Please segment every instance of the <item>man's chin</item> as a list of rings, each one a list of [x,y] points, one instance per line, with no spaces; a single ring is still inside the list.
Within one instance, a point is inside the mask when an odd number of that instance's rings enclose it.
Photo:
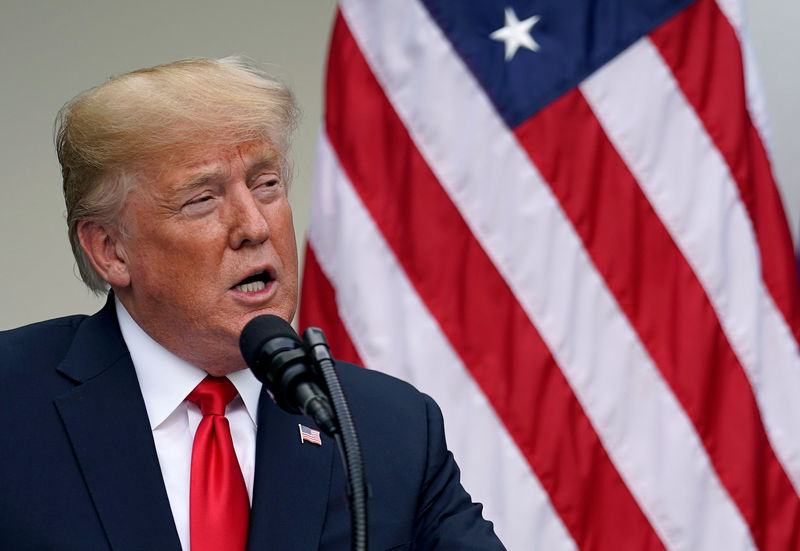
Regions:
[[[233,365],[226,367],[213,366],[209,366],[202,368],[210,375],[216,377],[222,377],[241,370],[249,368],[242,359],[239,365]]]
[[[295,308],[282,307],[269,305],[250,312],[244,317],[244,322],[241,324],[240,333],[246,324],[256,317],[264,315],[274,315],[279,317],[288,323],[291,323],[295,314]]]

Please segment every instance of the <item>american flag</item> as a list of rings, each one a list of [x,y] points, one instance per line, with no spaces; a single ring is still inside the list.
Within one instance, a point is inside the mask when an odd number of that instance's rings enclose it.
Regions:
[[[461,465],[464,483],[510,550],[783,550],[800,548],[800,306],[792,243],[764,141],[765,116],[740,3],[736,0],[545,1],[343,0],[335,22],[328,61],[324,123],[319,144],[299,324],[323,327],[337,356],[407,379],[435,398],[444,410],[449,445]]]
[[[320,432],[301,424],[298,424],[301,439],[301,443],[306,442],[315,443],[313,444],[322,445],[320,434]]]

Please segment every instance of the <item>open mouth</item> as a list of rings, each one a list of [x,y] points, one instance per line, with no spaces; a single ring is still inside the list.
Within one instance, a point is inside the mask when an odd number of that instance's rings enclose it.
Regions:
[[[274,279],[270,274],[265,271],[262,271],[247,277],[232,288],[243,293],[254,293],[265,289],[268,283]]]

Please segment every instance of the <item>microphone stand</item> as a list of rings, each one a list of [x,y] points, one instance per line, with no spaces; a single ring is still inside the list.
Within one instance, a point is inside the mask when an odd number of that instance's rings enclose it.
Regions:
[[[310,326],[303,334],[303,340],[311,357],[323,376],[340,430],[333,435],[340,453],[346,474],[348,499],[351,512],[351,530],[352,534],[351,547],[352,551],[367,551],[367,512],[368,486],[366,482],[362,455],[360,445],[347,402],[334,367],[328,344],[321,329]]]

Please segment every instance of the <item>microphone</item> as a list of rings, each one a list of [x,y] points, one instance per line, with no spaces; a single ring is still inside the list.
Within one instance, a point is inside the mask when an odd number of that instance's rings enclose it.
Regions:
[[[301,340],[289,323],[276,315],[263,315],[255,318],[246,324],[239,338],[240,349],[244,359],[257,378],[268,388],[277,404],[287,412],[296,414],[301,412],[313,420],[320,429],[330,436],[338,433],[339,429],[326,395],[319,386],[320,380],[311,360],[308,356]]]

